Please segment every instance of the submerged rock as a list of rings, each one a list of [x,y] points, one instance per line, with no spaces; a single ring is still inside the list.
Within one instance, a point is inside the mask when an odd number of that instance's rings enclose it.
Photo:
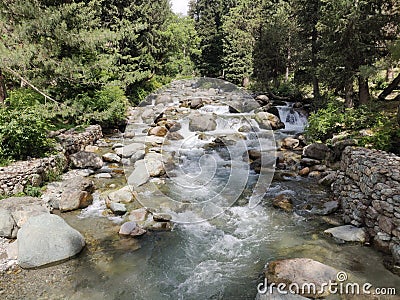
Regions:
[[[124,223],[120,228],[119,233],[119,234],[125,236],[131,236],[135,237],[136,236],[140,236],[146,233],[146,230],[145,230],[132,221]]]
[[[347,242],[359,242],[364,243],[366,240],[366,233],[364,229],[363,228],[359,228],[351,225],[345,225],[343,226],[335,227],[324,231],[324,233],[331,235],[336,238]]]
[[[34,268],[65,260],[76,255],[82,250],[85,245],[85,241],[82,235],[76,230],[71,227],[60,217],[56,215],[46,214],[31,217],[18,232],[18,264],[24,268]]]
[[[287,212],[292,212],[293,210],[293,205],[292,200],[289,196],[282,194],[280,195],[278,195],[273,201],[273,206],[277,208],[279,208]]]

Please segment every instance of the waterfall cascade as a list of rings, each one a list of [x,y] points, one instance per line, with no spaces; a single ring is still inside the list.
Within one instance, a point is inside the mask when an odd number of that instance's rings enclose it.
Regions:
[[[305,127],[308,123],[307,120],[307,116],[303,114],[297,110],[293,108],[293,103],[288,102],[287,101],[286,106],[277,106],[277,107],[281,121],[285,124],[285,128],[284,131],[296,132],[296,133],[304,131]]]

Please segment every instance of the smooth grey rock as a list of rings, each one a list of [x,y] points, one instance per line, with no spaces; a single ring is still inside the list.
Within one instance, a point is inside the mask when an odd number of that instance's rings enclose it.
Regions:
[[[148,212],[146,209],[147,208],[139,208],[141,209],[137,209],[130,212],[129,216],[129,220],[136,222],[136,223],[145,222],[147,218]]]
[[[61,188],[62,193],[61,194],[58,205],[59,208],[62,212],[74,210],[87,207],[92,203],[93,199],[92,193],[93,193],[95,189],[94,182],[87,178],[81,177],[77,177],[66,181],[62,183]]]
[[[200,131],[200,132],[213,131],[217,128],[217,123],[214,115],[195,113],[197,114],[192,114],[190,117],[189,126],[189,130],[193,132]]]
[[[198,109],[204,106],[203,101],[201,98],[193,98],[195,99],[191,99],[190,104],[190,108],[193,109]]]
[[[146,167],[146,164],[144,160],[140,160],[135,163],[135,165],[134,170],[128,178],[128,184],[133,187],[136,188],[146,183],[150,178],[149,172],[148,171]]]
[[[327,159],[330,155],[331,151],[325,144],[319,143],[314,143],[307,146],[303,149],[303,156],[306,157],[318,160],[323,160]]]
[[[18,246],[18,264],[24,268],[33,268],[42,266],[57,262],[59,262],[74,256],[80,252],[85,245],[85,241],[82,235],[76,230],[71,227],[60,217],[56,215],[45,214],[29,218],[29,219],[19,231],[17,236]]]
[[[131,188],[128,186],[126,186],[116,191],[112,192],[108,195],[108,199],[112,202],[121,203],[121,202],[126,203],[131,203],[134,199]]]
[[[113,213],[117,215],[124,215],[127,211],[126,207],[125,205],[121,203],[111,202],[110,204],[110,208]]]
[[[285,283],[287,287],[293,283],[298,285],[301,289],[304,284],[314,284],[317,288],[317,292],[320,292],[322,284],[335,281],[338,271],[334,268],[326,265],[314,260],[305,258],[293,258],[295,259],[280,260],[269,262],[265,275],[269,283],[273,283],[277,284],[281,283]],[[329,295],[329,291],[327,287],[325,287],[322,293],[314,294],[308,293],[307,289],[302,290],[300,295],[307,297],[316,297],[314,296],[323,297]]]
[[[337,174],[336,176],[336,172],[333,172],[329,174],[321,179],[320,179],[318,183],[325,186],[331,186],[331,184],[335,181]]]
[[[130,157],[132,163],[136,163],[138,161],[144,158],[146,153],[145,150],[140,150],[136,152],[132,155],[131,159]]]
[[[97,154],[90,152],[84,151],[80,151],[70,156],[71,163],[74,168],[84,169],[87,168],[96,169],[100,169],[103,165],[103,161]]]
[[[102,158],[104,161],[113,163],[113,162],[117,163],[121,162],[121,157],[114,153],[107,153],[103,155]]]
[[[9,211],[3,208],[0,208],[0,237],[11,238],[15,238],[18,230],[18,228],[16,224],[14,219]]]
[[[324,233],[332,235],[334,237],[347,242],[359,242],[364,243],[366,239],[366,234],[364,229],[363,228],[359,228],[351,225],[345,225],[343,226],[335,227],[324,231]]]
[[[338,210],[339,206],[339,205],[338,201],[328,201],[330,202],[323,203],[322,207],[316,208],[312,210],[312,213],[319,215],[325,216],[333,213]]]
[[[146,155],[144,159],[148,174],[152,177],[156,177],[164,174],[165,172],[163,161],[163,155],[159,153],[153,153],[151,152]]]
[[[123,224],[120,229],[119,232],[120,235],[129,236],[140,236],[146,233],[146,230],[145,230],[132,221],[131,221]]]
[[[144,145],[140,143],[134,143],[127,145],[127,146],[115,149],[115,152],[120,156],[123,158],[128,158],[132,157],[132,155],[138,151],[144,150]]]
[[[45,213],[49,213],[49,210],[45,207],[43,202],[41,198],[31,197],[13,197],[5,199],[0,201],[0,208],[3,208],[11,212],[13,218],[19,228],[31,217]]]
[[[316,165],[321,164],[321,161],[319,160],[303,157],[300,162],[301,165],[307,167],[311,167]]]

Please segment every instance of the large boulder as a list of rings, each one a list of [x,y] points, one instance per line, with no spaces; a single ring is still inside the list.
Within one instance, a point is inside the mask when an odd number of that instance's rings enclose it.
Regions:
[[[63,261],[78,254],[85,245],[85,241],[82,235],[76,230],[71,227],[60,217],[56,215],[45,214],[29,218],[29,219],[19,231],[17,236],[18,246],[18,264],[24,268],[34,268],[54,263]]]
[[[323,297],[329,295],[329,290],[327,286],[322,286],[322,285],[333,281],[337,279],[338,270],[314,260],[305,258],[294,258],[296,259],[279,260],[271,262],[268,265],[265,275],[269,283],[274,283],[277,285],[281,283],[285,285],[287,289],[292,284],[293,284],[299,287],[300,295],[306,297]],[[316,291],[309,290],[306,287],[310,284],[316,285]]]
[[[16,224],[19,228],[31,217],[45,213],[49,213],[49,209],[44,206],[44,202],[40,198],[32,197],[12,197],[10,198],[4,199],[0,201],[0,207],[10,212]]]
[[[80,151],[70,156],[70,159],[72,167],[80,169],[90,168],[93,169],[100,169],[103,165],[103,161],[101,157],[94,153],[85,151]]]
[[[0,237],[11,238],[16,238],[18,228],[10,212],[10,211],[7,210],[3,208],[0,208]]]
[[[193,132],[200,131],[200,132],[213,131],[217,128],[217,123],[214,115],[202,114],[195,113],[197,114],[192,114],[190,117],[189,126],[189,130]]]
[[[329,147],[324,144],[320,143],[314,143],[304,147],[303,152],[303,157],[305,157],[318,160],[325,160],[330,157],[331,151]]]
[[[285,126],[278,117],[270,113],[266,112],[259,112],[255,115],[255,119],[259,125],[260,128],[265,129],[270,129],[275,130],[285,128]]]
[[[76,209],[85,208],[91,204],[93,200],[92,194],[95,189],[94,182],[88,178],[82,177],[77,177],[68,180],[62,183],[61,188],[62,192],[59,200],[58,207],[62,212],[76,210]]]

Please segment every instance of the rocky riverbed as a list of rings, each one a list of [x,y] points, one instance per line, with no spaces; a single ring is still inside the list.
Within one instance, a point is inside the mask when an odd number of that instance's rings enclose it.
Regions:
[[[259,95],[257,100],[225,82],[201,79],[179,81],[150,96],[146,102],[131,110],[126,132],[103,138],[68,155],[72,170],[63,175],[62,180],[49,184],[41,198],[27,199],[23,209],[3,205],[11,224],[8,228],[9,237],[15,237],[16,230],[22,232],[17,240],[26,238],[24,224],[35,215],[49,222],[59,222],[57,215],[61,216],[70,232],[80,231],[85,244],[82,253],[77,247],[71,247],[73,259],[63,262],[64,257],[54,257],[52,262],[42,259],[49,256],[40,247],[44,243],[29,243],[43,253],[29,258],[42,268],[30,270],[16,265],[19,246],[8,247],[8,239],[0,239],[0,255],[3,271],[1,275],[0,290],[4,299],[162,299],[166,297],[177,299],[252,299],[256,297],[258,283],[263,281],[265,264],[277,259],[302,258],[313,259],[326,264],[325,269],[346,271],[357,282],[370,282],[375,286],[399,286],[399,279],[384,268],[381,254],[361,244],[366,240],[352,228],[330,229],[342,225],[339,204],[328,191],[338,166],[335,151],[344,151],[343,142],[331,149],[319,144],[307,146],[301,133],[305,120],[300,105],[274,103]],[[42,232],[38,239],[51,238],[52,226],[47,226],[48,233]],[[75,235],[73,244],[83,246],[81,238]],[[276,271],[264,274],[271,280]],[[36,226],[34,217],[27,226]],[[321,266],[308,259],[310,266]],[[260,108],[257,101],[266,106]]]

